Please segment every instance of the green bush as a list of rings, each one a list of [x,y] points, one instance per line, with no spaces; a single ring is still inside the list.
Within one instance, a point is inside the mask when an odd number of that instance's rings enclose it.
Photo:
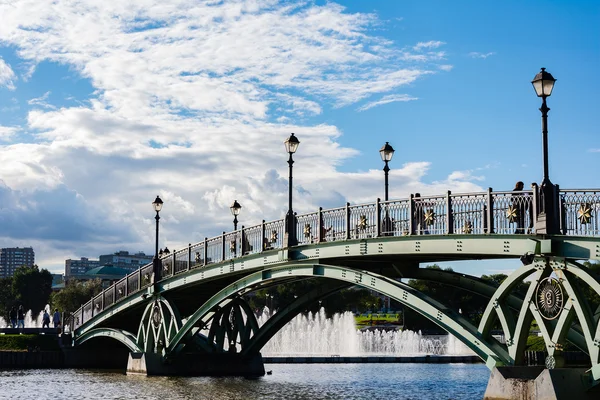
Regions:
[[[42,351],[55,350],[59,349],[58,341],[55,336],[45,335],[30,335],[8,334],[0,335],[0,350],[5,351],[26,351],[31,348],[35,348]]]

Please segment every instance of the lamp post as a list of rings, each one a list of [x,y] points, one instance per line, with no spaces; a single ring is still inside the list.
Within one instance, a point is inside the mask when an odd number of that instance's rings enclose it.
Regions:
[[[237,217],[238,216],[240,212],[242,207],[237,201],[238,200],[234,200],[234,201],[230,207],[231,212],[234,217],[233,224],[234,222],[234,231],[238,230],[237,229],[238,220]]]
[[[380,150],[380,155],[385,164],[383,169],[385,177],[385,186],[384,201],[388,202],[389,198],[389,188],[388,177],[390,168],[388,164],[391,160],[393,156],[394,152],[393,147],[387,141],[384,146]],[[387,203],[385,206],[386,210],[385,215],[382,226],[382,233],[384,236],[391,235],[392,228],[392,224],[389,216]]]
[[[536,233],[549,234],[558,233],[558,225],[557,220],[558,214],[556,210],[555,191],[555,187],[551,182],[549,178],[548,165],[548,126],[547,117],[549,109],[545,99],[551,95],[555,81],[554,77],[543,68],[541,70],[533,79],[532,84],[538,97],[542,97],[542,105],[540,109],[542,116],[543,161],[543,180],[540,189],[540,209],[537,217],[536,228]]]
[[[159,218],[160,220],[159,212],[162,210],[163,202],[157,194],[157,196],[153,203],[152,203],[154,211],[156,212],[155,220],[156,220],[155,248],[155,254],[153,260],[154,284],[156,284],[160,280],[161,268],[161,262],[159,256]]]
[[[288,211],[286,215],[285,232],[285,237],[287,240],[287,244],[284,244],[284,247],[289,247],[297,244],[296,233],[296,221],[292,206],[292,192],[293,184],[292,186],[293,177],[292,179],[293,159],[293,155],[296,151],[300,143],[292,132],[291,136],[284,142],[286,151],[289,155],[288,163],[289,167],[289,204]]]
[[[379,150],[381,157],[385,164],[383,170],[385,174],[385,195],[384,200],[387,201],[389,200],[388,191],[389,186],[388,182],[388,178],[390,167],[389,169],[388,163],[392,158],[395,151],[391,145],[389,145],[389,142],[386,142],[384,146]]]

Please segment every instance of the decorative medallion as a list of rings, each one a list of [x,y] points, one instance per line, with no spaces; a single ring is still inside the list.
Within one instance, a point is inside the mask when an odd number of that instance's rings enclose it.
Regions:
[[[592,214],[592,207],[590,203],[582,203],[579,208],[577,212],[577,217],[579,220],[581,224],[588,224],[591,222]]]
[[[540,282],[536,290],[536,304],[539,311],[543,318],[550,320],[556,319],[560,314],[563,308],[564,301],[563,290],[561,284],[556,278],[548,277]]]
[[[509,222],[513,223],[517,221],[517,217],[518,211],[516,206],[512,205],[506,210],[506,217]]]
[[[201,256],[199,252],[196,252],[195,255],[195,262],[198,264],[202,262],[202,260]]]
[[[361,215],[359,219],[358,226],[359,229],[362,230],[366,230],[368,221],[366,215]]]
[[[168,272],[169,270],[169,265],[168,263],[164,263],[163,266],[163,270],[164,272]]]
[[[160,308],[158,304],[155,304],[155,305],[152,312],[152,322],[155,328],[159,328],[160,324],[161,324],[162,316],[160,310]]]
[[[309,238],[311,235],[311,225],[307,223],[304,227],[303,229],[303,233],[306,238]]]
[[[555,359],[552,355],[548,355],[546,358],[545,363],[547,369],[554,369],[556,365],[556,361]]]
[[[427,209],[424,215],[424,219],[425,225],[430,226],[434,224],[436,218],[436,214],[433,209]]]
[[[144,279],[147,281],[151,280],[150,279],[150,275],[149,273],[145,273],[144,275]]]
[[[471,234],[473,230],[473,226],[471,222],[470,221],[466,221],[462,229],[463,234]]]
[[[276,230],[273,230],[271,233],[270,239],[271,243],[275,243],[278,239],[278,234]]]
[[[231,240],[230,243],[230,250],[231,252],[235,252],[236,248],[236,240]]]
[[[123,289],[121,288],[118,289],[118,294],[121,295],[123,295]]]
[[[100,303],[96,303],[95,306],[97,310],[100,310],[101,306],[101,304]]]

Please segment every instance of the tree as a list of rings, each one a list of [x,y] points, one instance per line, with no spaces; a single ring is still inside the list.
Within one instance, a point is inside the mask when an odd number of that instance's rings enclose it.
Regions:
[[[48,270],[44,269],[40,270],[36,264],[31,267],[25,266],[18,267],[13,275],[12,284],[13,291],[17,301],[22,304],[25,310],[31,310],[32,315],[36,316],[48,303],[49,298],[52,291],[52,275]]]
[[[11,307],[15,305],[15,296],[13,292],[12,284],[12,280],[11,276],[6,278],[0,278],[0,316],[4,317],[7,322],[8,320],[8,314]]]
[[[71,313],[75,311],[83,304],[87,302],[102,291],[102,281],[98,278],[91,281],[86,281],[82,282],[78,281],[71,281],[66,284],[65,288],[57,292],[54,292],[51,297],[51,303],[53,308],[58,308],[61,312]]]

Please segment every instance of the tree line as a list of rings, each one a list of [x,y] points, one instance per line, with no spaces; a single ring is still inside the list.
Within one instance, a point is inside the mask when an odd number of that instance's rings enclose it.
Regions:
[[[84,282],[70,282],[63,290],[52,292],[52,274],[46,269],[41,269],[36,265],[18,267],[12,277],[0,278],[0,315],[8,321],[10,309],[22,305],[25,311],[30,310],[32,317],[36,318],[46,305],[50,305],[52,309],[57,308],[62,312],[70,313],[74,311],[103,289],[100,279]]]

